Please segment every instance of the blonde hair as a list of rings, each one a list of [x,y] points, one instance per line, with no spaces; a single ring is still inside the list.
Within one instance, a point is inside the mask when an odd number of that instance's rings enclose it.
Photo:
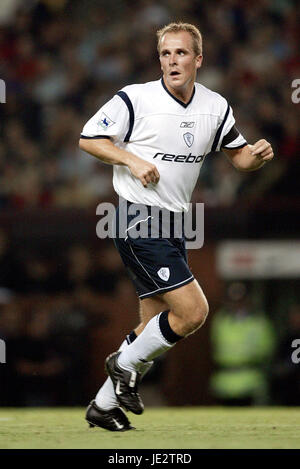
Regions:
[[[192,37],[193,43],[193,48],[196,56],[202,55],[202,37],[201,33],[197,27],[191,24],[179,22],[177,23],[174,22],[167,25],[157,31],[157,40],[158,38],[157,47],[158,52],[160,55],[160,47],[163,36],[167,33],[175,33],[179,32],[184,31],[188,32]]]

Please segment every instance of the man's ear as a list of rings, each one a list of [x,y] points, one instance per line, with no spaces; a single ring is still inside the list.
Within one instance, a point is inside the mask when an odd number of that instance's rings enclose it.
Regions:
[[[201,67],[203,59],[203,55],[200,55],[196,57],[196,66],[198,70],[200,67]]]

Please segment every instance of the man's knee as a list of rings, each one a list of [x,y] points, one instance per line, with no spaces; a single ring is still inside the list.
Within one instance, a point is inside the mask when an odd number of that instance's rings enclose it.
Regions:
[[[209,307],[207,302],[205,298],[200,302],[202,303],[195,304],[193,308],[192,307],[187,318],[188,328],[190,329],[190,333],[191,333],[202,327],[205,322],[206,319],[209,311]]]
[[[196,302],[189,302],[182,306],[173,310],[173,312],[181,324],[182,332],[184,336],[188,335],[194,332],[202,326],[205,322],[209,309],[207,301],[205,297]]]
[[[174,330],[180,335],[188,335],[195,331],[203,325],[207,316],[209,308],[206,298],[199,284],[194,279],[194,281],[185,286],[173,291],[169,292],[164,295],[164,299],[169,306],[173,314],[172,317],[172,324],[178,330]]]

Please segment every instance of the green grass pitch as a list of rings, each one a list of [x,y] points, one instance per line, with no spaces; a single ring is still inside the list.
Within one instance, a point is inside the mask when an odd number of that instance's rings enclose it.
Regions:
[[[90,429],[84,419],[85,409],[81,408],[46,408],[0,409],[0,449],[145,449],[183,449],[194,448],[198,449],[245,448],[291,449],[300,448],[300,408],[228,408],[186,407],[166,408],[147,408],[142,416],[130,415],[130,420],[137,430],[121,433],[113,433],[97,428]]]

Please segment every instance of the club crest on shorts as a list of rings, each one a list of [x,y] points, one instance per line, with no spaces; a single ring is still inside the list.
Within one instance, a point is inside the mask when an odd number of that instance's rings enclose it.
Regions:
[[[194,135],[189,132],[188,132],[183,135],[184,140],[188,147],[191,147],[194,141]]]
[[[159,269],[157,273],[160,278],[165,281],[167,281],[169,279],[170,275],[170,271],[168,267],[163,267]]]

